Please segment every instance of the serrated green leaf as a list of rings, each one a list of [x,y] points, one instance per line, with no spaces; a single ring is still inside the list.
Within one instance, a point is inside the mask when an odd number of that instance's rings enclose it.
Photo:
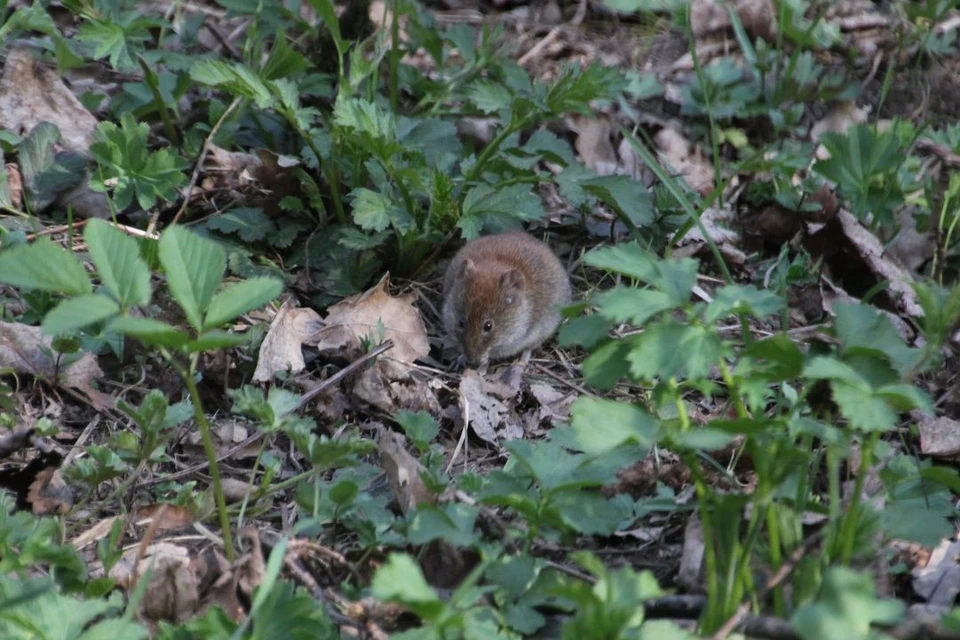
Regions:
[[[398,602],[406,606],[413,612],[426,620],[431,620],[437,617],[446,607],[426,581],[419,567],[409,555],[392,553],[385,564],[374,575],[371,585],[372,594],[377,600]]]
[[[204,330],[215,328],[238,317],[244,313],[263,306],[277,297],[282,292],[283,284],[280,280],[266,277],[260,277],[247,280],[230,285],[216,294],[210,302],[204,322]]]
[[[601,454],[614,449],[626,442],[638,443],[642,446],[652,446],[660,439],[660,431],[657,421],[640,407],[629,403],[589,397],[580,397],[571,407],[571,425],[577,437],[578,448],[588,454],[593,455]]]
[[[665,293],[651,289],[636,289],[624,287],[618,287],[596,295],[596,305],[600,315],[614,322],[628,322],[638,326],[642,325],[652,318],[675,307],[674,301]]]
[[[714,300],[710,302],[704,315],[705,321],[712,324],[722,317],[738,313],[749,313],[761,319],[779,311],[783,306],[783,302],[780,297],[768,291],[760,290],[751,285],[728,285],[719,289],[715,294]]]
[[[636,340],[627,357],[631,375],[640,380],[650,381],[672,377],[701,378],[708,376],[710,369],[718,363],[724,354],[724,348],[718,336],[706,327],[679,324],[671,320],[647,328]]]
[[[41,325],[44,333],[48,335],[57,335],[78,330],[92,324],[106,319],[120,312],[120,306],[113,300],[101,294],[86,294],[65,300],[46,314]]]
[[[655,215],[652,198],[644,185],[640,182],[628,176],[609,175],[590,178],[579,183],[582,189],[616,211],[627,217],[633,224],[640,228],[646,227],[653,223]]]
[[[170,292],[181,307],[191,325],[198,331],[202,330],[204,316],[225,271],[226,259],[224,250],[217,244],[183,227],[169,227],[164,233],[159,242],[159,259],[166,273]]]
[[[103,284],[106,289],[124,309],[134,305],[147,305],[151,299],[150,272],[145,262],[140,256],[138,242],[102,220],[94,219],[89,221],[84,231],[84,238],[87,243],[93,261]]]
[[[46,238],[40,238],[32,244],[14,247],[0,253],[0,281],[14,286],[69,295],[80,295],[92,293],[92,284],[85,269],[76,257]]]
[[[207,223],[207,227],[225,234],[235,233],[246,242],[255,242],[263,240],[269,233],[275,230],[276,226],[270,218],[263,212],[262,208],[237,208],[213,217]]]
[[[467,95],[470,101],[482,112],[486,114],[493,114],[510,106],[513,96],[507,88],[502,84],[496,82],[485,80],[479,80],[471,85],[467,91]]]
[[[353,190],[349,196],[352,201],[353,209],[352,213],[354,221],[360,228],[377,232],[383,231],[390,225],[392,217],[397,216],[398,205],[390,200],[387,196],[363,187]]]
[[[148,318],[122,316],[111,321],[107,326],[107,330],[132,336],[150,345],[172,348],[180,348],[187,344],[191,338],[189,334],[174,327],[164,322]]]
[[[408,541],[415,545],[423,545],[438,539],[442,539],[453,545],[464,547],[476,544],[481,536],[474,530],[475,521],[480,512],[477,507],[461,504],[447,504],[436,506],[422,503],[417,510],[410,523],[407,535]]]
[[[228,64],[222,61],[204,60],[192,67],[190,71],[191,78],[197,82],[211,86],[222,88],[232,93],[254,100],[258,107],[267,108],[273,101],[272,93],[263,80],[250,68],[240,63]]]

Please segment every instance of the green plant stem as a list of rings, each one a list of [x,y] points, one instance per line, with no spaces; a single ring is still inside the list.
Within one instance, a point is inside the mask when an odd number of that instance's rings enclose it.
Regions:
[[[233,563],[235,556],[232,540],[229,517],[224,496],[215,447],[213,441],[209,422],[204,412],[201,398],[192,374],[195,369],[196,353],[192,356],[190,369],[184,369],[168,351],[164,349],[160,352],[176,371],[186,386],[194,408],[194,416],[201,434],[203,444],[208,463],[225,548],[225,552],[228,562]]]
[[[526,121],[516,122],[511,119],[511,123],[504,128],[484,149],[478,157],[473,166],[467,174],[464,181],[459,187],[458,200],[467,186],[475,180],[491,157],[496,153],[508,137],[512,135],[526,126]]]
[[[860,519],[859,509],[862,498],[863,487],[868,474],[865,470],[872,460],[873,452],[880,435],[879,432],[872,432],[862,446],[859,471],[856,475],[854,487],[847,513],[841,527],[841,540],[842,546],[840,562],[848,565],[852,559],[856,537],[856,529]]]
[[[391,17],[390,33],[391,37],[391,48],[388,60],[390,77],[389,80],[389,94],[391,109],[394,113],[399,113],[399,81],[398,77],[401,54],[400,47],[399,18],[396,4],[396,0],[390,0],[388,10]]]

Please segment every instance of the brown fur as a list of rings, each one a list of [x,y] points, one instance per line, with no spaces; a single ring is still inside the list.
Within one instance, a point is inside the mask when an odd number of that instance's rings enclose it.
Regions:
[[[456,339],[470,365],[484,365],[491,359],[505,358],[537,347],[555,331],[560,321],[558,309],[570,301],[570,283],[566,271],[547,245],[524,233],[512,233],[482,237],[468,243],[457,253],[447,269],[444,284],[443,321],[447,332]]]

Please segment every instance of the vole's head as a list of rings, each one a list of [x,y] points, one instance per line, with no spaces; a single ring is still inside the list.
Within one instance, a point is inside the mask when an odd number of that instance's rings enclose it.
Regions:
[[[448,293],[443,312],[445,326],[461,346],[468,363],[473,367],[486,365],[491,356],[507,345],[522,340],[529,328],[531,311],[527,280],[520,270],[466,259],[460,266]]]

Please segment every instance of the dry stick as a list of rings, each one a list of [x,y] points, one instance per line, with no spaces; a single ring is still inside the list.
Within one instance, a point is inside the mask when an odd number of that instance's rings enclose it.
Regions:
[[[206,157],[209,152],[214,137],[228,117],[240,102],[240,97],[234,99],[215,124],[206,138],[201,152],[196,163],[190,182],[185,192],[183,202],[180,208],[175,215],[170,225],[176,224],[183,215],[187,207],[194,189],[198,181],[199,175]],[[156,227],[157,219],[159,215],[159,208],[149,223],[147,231],[153,233]]]
[[[310,400],[323,392],[369,362],[390,349],[394,347],[394,342],[388,339],[369,352],[348,365],[332,376],[321,382],[317,386],[303,394],[295,409],[299,409]]]

